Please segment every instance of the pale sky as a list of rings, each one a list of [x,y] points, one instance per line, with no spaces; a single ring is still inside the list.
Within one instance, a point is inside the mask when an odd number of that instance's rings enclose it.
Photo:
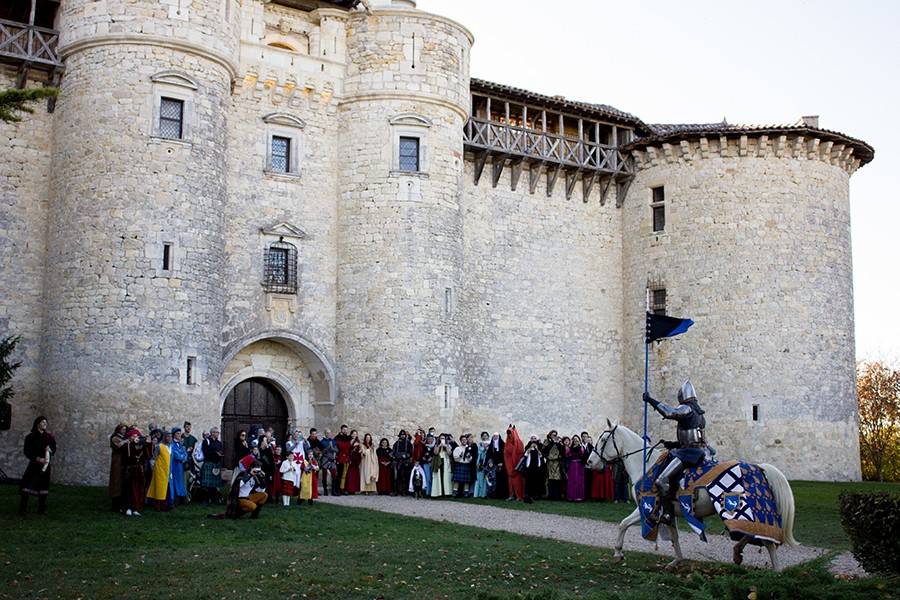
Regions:
[[[418,8],[455,19],[473,31],[475,42],[471,58],[473,76],[550,95],[561,94],[570,99],[610,104],[650,122],[715,122],[726,116],[729,123],[790,124],[802,115],[820,115],[820,126],[864,140],[875,148],[875,160],[850,178],[857,359],[885,359],[900,366],[900,282],[900,252],[898,242],[900,220],[900,1],[718,1],[500,0],[419,0]]]

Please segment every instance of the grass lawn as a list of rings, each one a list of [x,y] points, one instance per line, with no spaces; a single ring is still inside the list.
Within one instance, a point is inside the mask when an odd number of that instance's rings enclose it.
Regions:
[[[142,517],[129,519],[109,512],[104,488],[54,486],[48,516],[17,517],[17,487],[0,485],[0,598],[218,598],[249,597],[282,598],[508,598],[554,599],[569,598],[723,598],[746,599],[753,590],[759,598],[855,599],[900,597],[897,589],[887,580],[846,581],[833,579],[818,564],[805,565],[780,573],[692,562],[675,574],[660,570],[667,559],[631,552],[626,566],[613,564],[608,550],[326,504],[299,508],[267,507],[258,520],[212,521],[204,518],[209,509],[194,505],[165,515],[149,511]]]
[[[838,497],[842,491],[872,492],[885,491],[900,493],[900,483],[854,482],[828,483],[804,481],[795,481],[791,483],[796,503],[795,536],[801,544],[839,550],[850,550],[849,541],[841,525],[838,507]],[[634,510],[634,504],[618,504],[603,502],[584,502],[578,503],[542,501],[528,505],[523,503],[494,500],[461,500],[465,502],[486,503],[500,507],[535,511],[614,522],[619,522]],[[706,519],[708,531],[714,534],[722,532],[724,528],[718,520]],[[687,531],[687,527],[682,521],[681,528]]]

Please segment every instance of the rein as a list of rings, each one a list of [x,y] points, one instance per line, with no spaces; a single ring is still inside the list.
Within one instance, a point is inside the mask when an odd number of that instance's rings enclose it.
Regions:
[[[612,440],[614,450],[617,458],[613,460],[623,460],[628,457],[643,452],[643,448],[623,454],[621,454],[614,437],[615,432],[618,427],[618,424],[600,436],[601,438],[606,433],[610,434],[602,441],[599,453],[595,446],[592,450],[592,453],[597,454],[601,461],[606,462],[614,462],[604,458],[605,449],[608,442]],[[663,444],[663,440],[660,440],[648,449],[648,453],[652,451]]]

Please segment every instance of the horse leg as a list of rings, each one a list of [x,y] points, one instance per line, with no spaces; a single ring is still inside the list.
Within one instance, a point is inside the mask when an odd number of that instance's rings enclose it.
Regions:
[[[741,565],[743,561],[743,551],[745,547],[750,541],[751,537],[744,535],[735,545],[733,549],[733,562],[737,565]]]
[[[622,551],[624,543],[625,534],[628,528],[640,521],[640,512],[638,507],[633,512],[620,523],[618,535],[614,548],[614,559],[616,562],[620,562],[624,559],[624,555]]]
[[[768,542],[765,544],[769,553],[772,569],[776,572],[780,572],[782,569],[777,553],[778,549],[778,544],[772,542]]]
[[[683,555],[680,546],[678,529],[676,523],[668,526],[675,555],[674,559],[665,566],[666,570],[674,570],[683,560]]]

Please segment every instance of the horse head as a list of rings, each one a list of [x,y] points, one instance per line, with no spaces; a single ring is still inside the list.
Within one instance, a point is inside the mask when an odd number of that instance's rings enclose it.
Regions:
[[[616,440],[616,433],[619,427],[618,421],[613,422],[607,419],[607,429],[598,436],[597,442],[590,454],[587,460],[587,465],[590,469],[599,471],[604,469],[608,463],[622,458],[622,452]]]

